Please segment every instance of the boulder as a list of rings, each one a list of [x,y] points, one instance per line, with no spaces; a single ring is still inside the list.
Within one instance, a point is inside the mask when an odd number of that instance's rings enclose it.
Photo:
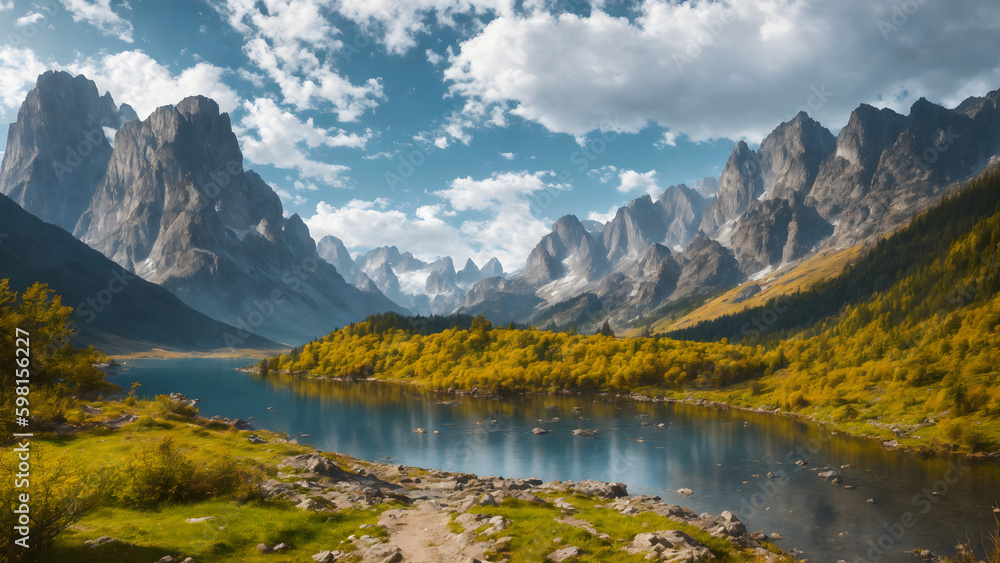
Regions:
[[[560,563],[574,557],[578,557],[583,553],[580,548],[573,546],[568,546],[550,553],[547,557],[547,559],[555,562]]]
[[[633,542],[624,549],[631,554],[658,553],[660,559],[670,561],[701,561],[705,559],[714,560],[715,558],[710,549],[685,533],[677,530],[664,530],[660,531],[639,534],[634,537]]]
[[[286,458],[279,463],[278,468],[285,468],[296,469],[302,471],[304,475],[312,475],[329,478],[338,481],[344,480],[348,477],[348,473],[339,468],[335,463],[325,457],[315,454],[303,454]]]

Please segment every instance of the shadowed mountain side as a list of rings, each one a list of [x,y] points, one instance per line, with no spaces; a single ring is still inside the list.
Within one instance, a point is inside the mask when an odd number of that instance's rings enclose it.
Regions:
[[[190,308],[168,291],[130,273],[57,226],[42,222],[5,196],[0,196],[0,273],[0,278],[9,278],[14,291],[22,291],[35,282],[43,282],[62,296],[64,305],[73,306],[77,333],[72,342],[80,346],[93,345],[103,352],[116,354],[150,350],[155,348],[203,351],[226,348],[277,349],[281,345],[214,320]]]

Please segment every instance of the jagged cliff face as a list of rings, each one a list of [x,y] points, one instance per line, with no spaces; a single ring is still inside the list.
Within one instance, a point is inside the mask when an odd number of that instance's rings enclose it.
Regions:
[[[137,117],[129,105],[117,106],[108,92],[100,96],[95,84],[81,75],[74,77],[64,72],[49,71],[39,76],[35,88],[29,92],[18,113],[17,121],[9,126],[7,146],[0,172],[0,191],[37,217],[71,232],[77,220],[86,208],[103,176],[112,152],[112,147],[106,136]]]
[[[94,84],[81,77],[73,78],[56,73],[43,75],[21,109],[0,179],[0,185],[11,186],[29,203],[36,193],[75,204],[47,210],[60,215],[77,237],[127,270],[172,292],[195,310],[240,329],[235,341],[253,332],[283,343],[303,342],[372,313],[402,309],[377,292],[362,292],[344,281],[333,266],[320,259],[306,226],[296,214],[284,219],[279,198],[259,176],[243,169],[242,155],[227,114],[220,113],[217,103],[199,95],[156,110],[145,121],[131,120],[117,130],[113,149],[102,134],[103,149],[70,181],[47,184],[48,172],[25,147],[42,147],[50,152],[64,140],[87,135],[88,123],[76,114],[92,109],[120,120],[129,111],[116,110],[110,97],[97,98]],[[76,200],[85,182],[93,182],[84,206]],[[58,127],[49,121],[63,118]]]
[[[716,235],[723,227],[743,213],[756,198],[763,194],[764,188],[760,165],[757,155],[744,141],[740,141],[728,160],[719,181],[719,187],[715,198],[705,210],[699,229],[710,236]]]
[[[775,198],[793,200],[801,200],[812,186],[821,165],[835,150],[836,140],[831,132],[802,112],[791,121],[781,124],[763,140],[757,152],[761,170],[761,178],[765,187],[764,199]]]

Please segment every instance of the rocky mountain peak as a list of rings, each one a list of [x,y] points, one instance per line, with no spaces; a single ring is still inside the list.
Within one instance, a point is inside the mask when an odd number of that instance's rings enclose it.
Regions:
[[[316,244],[310,235],[308,227],[296,212],[286,220],[284,225],[283,232],[286,243],[291,251],[297,256],[308,257],[316,254]]]
[[[489,278],[503,276],[504,271],[501,263],[498,258],[492,257],[483,267],[480,271],[482,278]]]
[[[470,285],[482,278],[481,270],[480,269],[471,258],[468,258],[462,270],[457,273],[457,281],[461,283],[470,284]]]
[[[715,199],[707,206],[699,228],[706,233],[714,236],[722,227],[745,211],[752,201],[759,197],[764,191],[764,184],[761,174],[760,163],[756,153],[741,139],[728,159],[720,179],[718,192]]]
[[[425,268],[428,264],[418,259],[411,253],[408,251],[403,253],[395,266],[396,269],[402,272],[406,272],[418,270]]]
[[[102,178],[113,148],[108,138],[125,123],[136,118],[134,111],[126,105],[119,109],[109,93],[100,96],[96,84],[82,75],[74,76],[62,71],[48,71],[41,74],[19,109],[17,120],[9,126],[7,146],[0,171],[0,191],[37,217],[71,231],[88,204]]]
[[[361,272],[351,257],[349,251],[340,239],[331,235],[326,235],[316,245],[317,254],[324,260],[334,266],[337,270],[345,279],[352,283],[356,280]]]
[[[762,141],[758,154],[766,198],[802,199],[811,188],[821,165],[836,150],[836,140],[832,133],[804,112],[800,112],[795,118],[778,126]]]

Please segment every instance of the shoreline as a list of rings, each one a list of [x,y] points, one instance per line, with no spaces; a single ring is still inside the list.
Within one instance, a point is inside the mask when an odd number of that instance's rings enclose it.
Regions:
[[[842,435],[865,440],[880,442],[879,446],[888,451],[897,451],[920,457],[936,457],[946,460],[950,455],[981,461],[1000,460],[1000,451],[980,452],[946,451],[931,444],[908,445],[899,443],[894,439],[887,440],[881,437],[852,431],[832,422],[819,421],[809,415],[761,407],[735,405],[719,401],[693,397],[681,398],[662,396],[652,396],[635,391],[624,393],[608,391],[587,391],[567,389],[556,391],[539,390],[505,395],[490,393],[479,393],[477,387],[471,390],[457,389],[432,389],[426,389],[432,393],[459,396],[471,396],[490,399],[501,400],[517,397],[537,396],[558,394],[569,395],[584,395],[590,393],[596,395],[608,395],[637,402],[650,403],[673,403],[708,408],[718,410],[732,410],[797,419],[820,428],[828,428],[831,435]],[[420,387],[424,386],[421,382],[377,377],[367,378],[354,378],[346,376],[320,375],[312,375],[307,372],[295,372],[276,370],[271,372],[308,379],[334,381],[350,383],[367,382],[382,382]],[[257,366],[246,366],[234,369],[245,372],[261,374]]]

